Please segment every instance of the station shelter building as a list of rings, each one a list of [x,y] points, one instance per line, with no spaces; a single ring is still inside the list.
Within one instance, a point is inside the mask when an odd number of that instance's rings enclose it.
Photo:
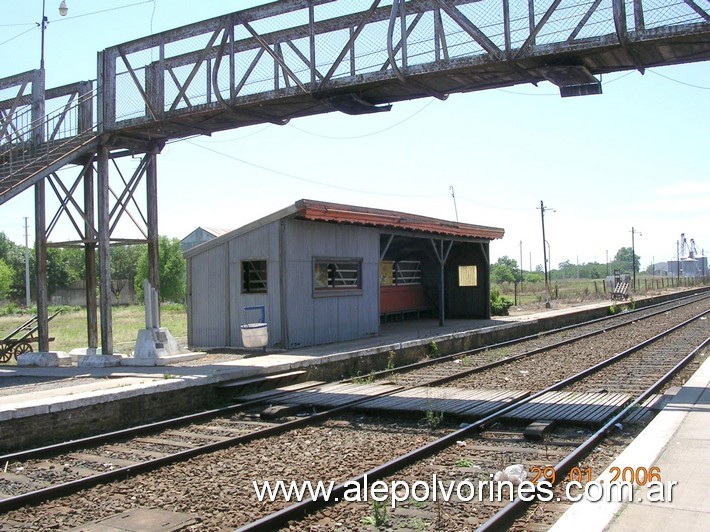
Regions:
[[[503,237],[504,229],[455,222],[399,212],[303,199],[284,209],[185,251],[187,275],[188,344],[193,348],[242,347],[241,325],[254,322],[253,307],[264,307],[270,346],[288,349],[378,336],[382,322],[431,316],[443,324],[446,318],[489,319],[490,315],[489,246],[491,241]]]

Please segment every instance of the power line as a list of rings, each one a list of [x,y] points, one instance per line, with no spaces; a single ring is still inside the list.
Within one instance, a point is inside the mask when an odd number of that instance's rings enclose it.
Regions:
[[[325,182],[311,179],[281,171],[241,159],[232,155],[209,148],[209,147],[198,144],[192,141],[187,141],[188,143],[205,150],[231,159],[246,165],[251,166],[269,172],[291,178],[297,180],[317,185],[345,191],[378,196],[389,197],[428,198],[436,196],[432,194],[410,195],[399,193],[387,194],[389,193],[376,192],[340,186]]]
[[[710,90],[710,87],[701,86],[692,84],[675,79],[660,73],[653,70],[649,70],[649,72],[661,77],[679,84],[687,86],[693,88],[705,90]]]
[[[0,46],[10,42],[35,29],[34,23],[33,26],[17,35],[14,36],[2,42],[0,42]]]
[[[330,136],[312,132],[298,127],[290,123],[289,122],[289,127],[293,128],[299,131],[316,137],[334,140],[350,140],[364,138],[382,133],[400,125],[409,120],[421,112],[434,103],[435,100],[431,100],[418,110],[402,120],[383,129],[377,131],[355,136]]]
[[[148,3],[154,3],[156,0],[142,0],[144,1],[117,7],[71,16],[67,16],[47,21],[49,23],[60,22],[72,19],[75,19],[128,8]],[[35,29],[39,23],[31,22],[33,23],[2,24],[0,27],[23,26],[31,26],[26,30],[4,41],[0,42],[0,46],[4,45],[10,42]],[[152,17],[151,19],[151,31],[152,29]]]
[[[124,9],[148,3],[154,3],[155,0],[144,0],[126,5],[90,12],[48,20],[49,23],[79,18]],[[0,24],[0,27],[19,26],[31,25],[33,28],[39,24],[35,22],[25,22],[27,23],[5,24]]]
[[[202,143],[195,141],[199,144],[203,144],[208,145],[212,144],[225,143],[233,142],[251,137],[261,133],[274,126],[271,124],[266,124],[261,128],[250,133],[241,136],[233,138],[221,140],[216,140],[210,139],[209,141]],[[193,138],[202,138],[202,135],[198,135]]]

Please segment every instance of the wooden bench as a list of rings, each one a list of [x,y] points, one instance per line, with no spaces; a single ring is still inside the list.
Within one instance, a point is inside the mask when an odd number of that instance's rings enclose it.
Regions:
[[[423,312],[432,312],[435,308],[427,299],[423,286],[418,284],[412,284],[410,285],[402,285],[382,286],[380,289],[380,315],[386,322],[389,316],[399,316],[400,320],[404,320],[405,315],[409,313],[415,313],[418,320]]]
[[[629,283],[619,282],[617,284],[612,292],[612,300],[623,299],[627,299],[628,297]]]

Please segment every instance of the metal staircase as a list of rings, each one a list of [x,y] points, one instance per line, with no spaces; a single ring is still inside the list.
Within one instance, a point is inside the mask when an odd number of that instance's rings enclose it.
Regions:
[[[81,105],[86,105],[86,100],[81,99],[75,103],[47,116],[41,121],[27,121],[26,125],[18,128],[16,124],[23,122],[23,114],[7,118],[0,125],[2,132],[0,143],[0,205],[66,165],[76,161],[83,156],[94,153],[98,144],[98,136],[92,124],[80,130],[76,122],[66,118]],[[47,141],[36,141],[46,137]]]

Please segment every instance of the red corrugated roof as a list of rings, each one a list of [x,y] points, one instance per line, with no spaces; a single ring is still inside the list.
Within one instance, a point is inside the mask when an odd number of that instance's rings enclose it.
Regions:
[[[461,223],[394,211],[339,204],[303,199],[295,203],[297,211],[296,217],[307,220],[378,227],[422,232],[440,235],[493,240],[503,238],[505,229],[500,228]]]

